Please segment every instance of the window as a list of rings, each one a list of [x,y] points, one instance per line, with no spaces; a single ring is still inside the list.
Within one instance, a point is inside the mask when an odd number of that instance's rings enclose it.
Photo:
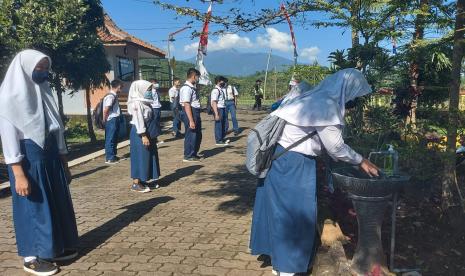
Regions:
[[[119,78],[119,80],[126,81],[133,81],[135,78],[135,72],[134,61],[131,59],[124,58],[118,57]]]

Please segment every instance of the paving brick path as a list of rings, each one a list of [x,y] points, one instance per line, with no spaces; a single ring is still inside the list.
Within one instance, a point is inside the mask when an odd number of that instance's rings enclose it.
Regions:
[[[248,253],[248,246],[252,207],[255,189],[254,180],[245,170],[244,164],[247,129],[239,137],[231,137],[231,147],[214,147],[211,116],[203,116],[204,138],[200,151],[206,158],[200,163],[182,163],[183,140],[173,140],[170,135],[163,135],[164,143],[159,145],[160,160],[162,176],[159,182],[161,188],[146,194],[130,192],[129,159],[113,166],[105,165],[103,157],[71,169],[74,176],[71,188],[81,241],[79,258],[71,263],[61,265],[62,270],[59,275],[271,275],[271,269]],[[24,275],[21,259],[17,256],[11,214],[11,197],[0,198],[0,275]],[[252,128],[264,114],[243,112],[239,118],[242,127]],[[129,156],[128,148],[119,151],[120,156]]]

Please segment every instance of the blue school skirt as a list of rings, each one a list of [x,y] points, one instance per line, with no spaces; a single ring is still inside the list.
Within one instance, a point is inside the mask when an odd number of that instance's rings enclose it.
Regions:
[[[59,158],[55,137],[50,135],[43,150],[36,143],[29,139],[21,140],[20,145],[23,156],[22,166],[31,186],[31,194],[26,197],[18,195],[15,189],[15,179],[10,165],[8,169],[11,186],[14,224],[18,253],[21,257],[36,256],[42,258],[53,258],[63,253],[65,249],[76,249],[78,245],[78,234],[73,206],[64,168]]]
[[[253,213],[250,246],[253,255],[265,254],[271,256],[272,265],[275,270],[282,272],[293,273],[306,272],[313,256],[317,217],[316,178],[315,158],[295,152],[289,151],[273,162],[271,167],[264,181],[259,181],[257,189]],[[285,149],[279,145],[276,150],[277,154]]]
[[[143,145],[141,137],[137,133],[136,127],[132,126],[130,134],[130,148],[131,170],[131,178],[136,179],[143,181],[148,181],[152,179],[157,180],[160,176],[160,170],[158,154],[157,146],[155,141],[151,139],[151,145],[147,148]]]

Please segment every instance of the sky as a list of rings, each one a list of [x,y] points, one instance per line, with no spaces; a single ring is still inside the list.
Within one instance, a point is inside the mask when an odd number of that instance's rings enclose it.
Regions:
[[[162,49],[167,50],[167,39],[169,34],[187,25],[193,19],[189,17],[179,17],[174,11],[162,9],[149,0],[102,0],[104,9],[121,29]],[[235,49],[242,52],[269,52],[271,46],[273,54],[293,60],[293,49],[288,24],[286,23],[261,28],[255,31],[247,33],[243,32],[218,36],[209,35],[208,51],[227,49]],[[311,26],[302,26],[295,23],[294,28],[299,56],[298,59],[299,63],[313,63],[316,59],[320,64],[328,65],[327,57],[332,50],[349,48],[351,43],[350,30],[338,28],[327,28],[317,29]],[[171,44],[171,52],[177,60],[184,60],[195,56],[198,44],[199,38],[192,39],[190,35],[193,30],[200,31],[202,27],[202,22],[194,21],[191,28],[175,36],[176,41]],[[214,4],[212,10],[213,15],[227,15],[228,10],[232,7],[239,7],[245,12],[251,12],[264,8],[279,8],[280,0],[242,0],[238,1],[230,0],[224,0],[224,4]],[[208,3],[202,3],[198,0],[163,0],[169,3],[193,7],[203,11],[208,9]],[[220,25],[210,24],[210,30],[214,31],[220,29]],[[316,21],[320,15],[312,15]]]

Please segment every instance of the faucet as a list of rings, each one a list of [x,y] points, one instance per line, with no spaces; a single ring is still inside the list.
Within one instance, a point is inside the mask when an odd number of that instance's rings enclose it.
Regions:
[[[369,153],[369,155],[368,159],[375,164],[377,164],[377,157],[373,160],[374,155],[375,157],[379,155],[384,158],[383,159],[382,167],[381,172],[383,175],[390,176],[395,176],[399,174],[398,167],[398,155],[397,151],[394,150],[394,146],[390,144],[388,144],[388,149],[383,151],[374,151]]]

